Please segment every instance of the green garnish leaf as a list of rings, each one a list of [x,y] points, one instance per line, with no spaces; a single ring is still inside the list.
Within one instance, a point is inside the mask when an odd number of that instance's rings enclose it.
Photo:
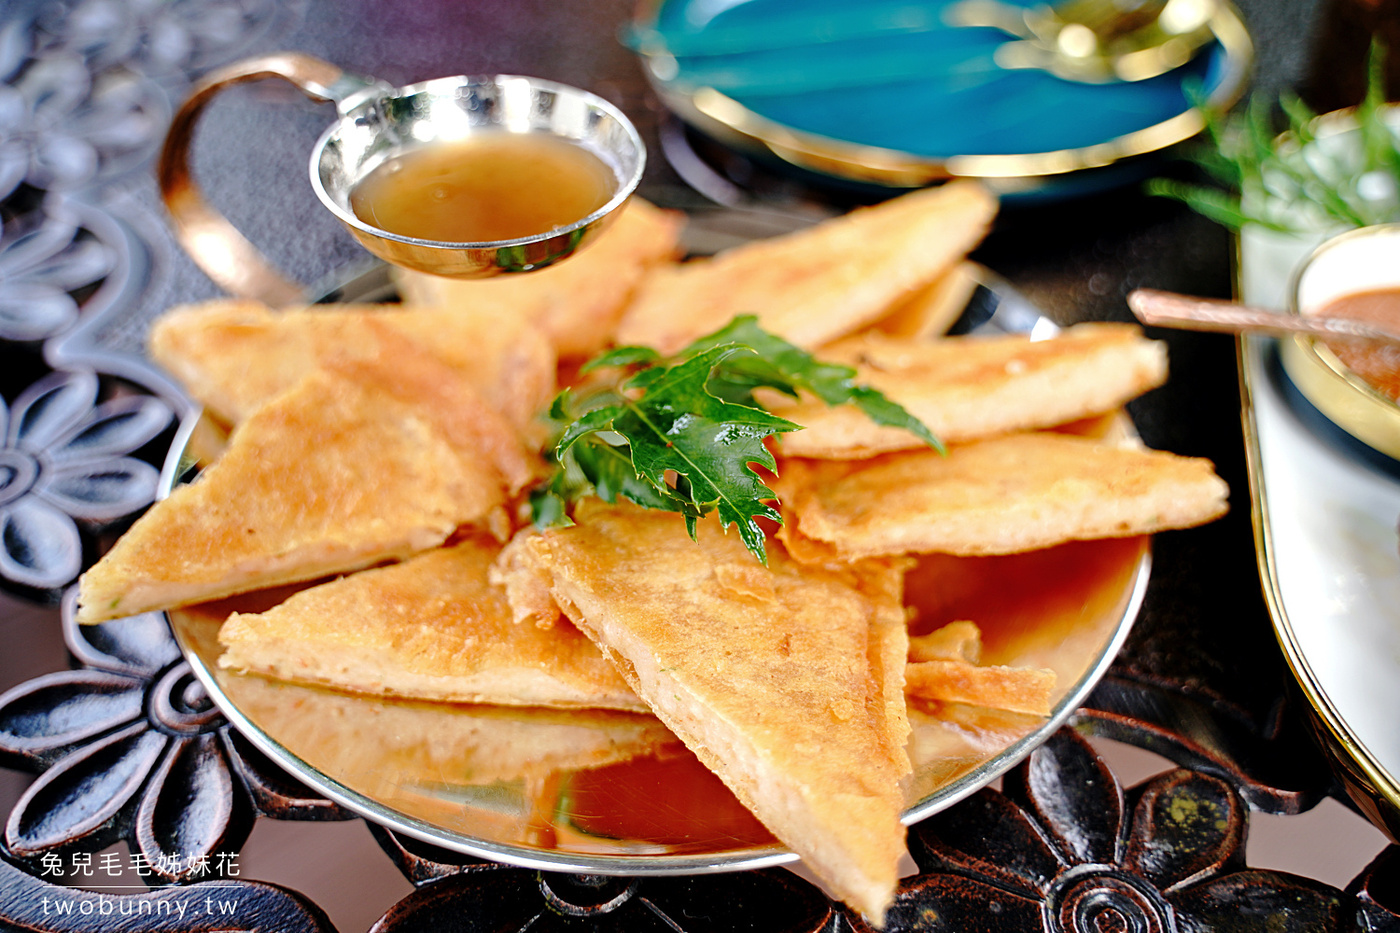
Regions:
[[[653,364],[661,361],[661,355],[651,348],[638,346],[625,346],[602,352],[593,359],[584,364],[580,371],[585,373],[599,368],[615,366],[626,366],[636,364]]]
[[[723,329],[696,343],[697,347],[726,342],[734,342],[753,348],[758,356],[735,359],[733,367],[719,374],[712,388],[723,397],[745,404],[757,405],[751,390],[760,387],[774,388],[796,398],[799,389],[808,391],[829,405],[853,403],[877,424],[902,428],[913,433],[926,443],[942,452],[942,446],[924,424],[875,389],[855,384],[856,371],[851,367],[819,361],[801,349],[761,329],[752,314],[736,318]]]
[[[582,368],[585,373],[614,367],[622,371],[613,385],[592,387],[583,395],[562,391],[549,408],[558,436],[553,451],[556,467],[548,480],[530,494],[533,519],[539,528],[570,525],[569,505],[590,493],[612,503],[620,497],[645,507],[680,512],[693,539],[699,518],[717,510],[723,528],[736,527],[745,546],[766,564],[765,533],[759,519],[781,523],[781,516],[771,503],[777,498],[753,466],[776,470],[776,461],[764,441],[773,435],[801,429],[800,425],[766,411],[754,392],[769,388],[790,396],[806,390],[829,404],[854,403],[878,423],[906,428],[941,450],[926,426],[875,389],[856,384],[853,368],[820,362],[801,349],[761,329],[753,316],[742,316],[668,359],[645,347],[623,347],[605,352]]]

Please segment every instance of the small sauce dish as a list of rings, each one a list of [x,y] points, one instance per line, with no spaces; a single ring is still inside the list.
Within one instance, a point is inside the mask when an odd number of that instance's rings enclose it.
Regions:
[[[1400,404],[1382,388],[1387,375],[1391,385],[1400,384],[1400,356],[1392,348],[1371,350],[1356,346],[1334,349],[1318,338],[1299,336],[1280,343],[1280,356],[1283,368],[1303,396],[1327,418],[1360,441],[1390,458],[1400,460]],[[1392,327],[1400,324],[1400,223],[1354,229],[1325,241],[1308,258],[1295,273],[1289,309],[1294,314],[1355,316],[1359,313],[1382,314]],[[1387,374],[1373,372],[1369,382],[1342,360],[1344,355],[1360,366],[1364,364],[1350,353],[1362,353],[1373,357],[1389,352],[1379,368],[1398,367]]]

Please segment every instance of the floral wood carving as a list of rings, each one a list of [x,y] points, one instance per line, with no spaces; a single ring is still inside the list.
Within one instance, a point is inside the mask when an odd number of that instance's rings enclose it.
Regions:
[[[837,929],[839,911],[816,889],[785,870],[771,869],[732,874],[673,877],[613,877],[593,875],[568,875],[502,867],[459,874],[424,884],[391,908],[370,933],[516,933],[564,930],[706,931],[720,929],[752,929],[783,933],[818,933]]]
[[[1218,698],[1196,693],[1185,685],[1142,676],[1115,664],[1076,714],[1076,723],[1094,734],[1145,748],[1184,766],[1228,780],[1250,805],[1269,813],[1292,814],[1308,811],[1329,793],[1346,802],[1346,794],[1337,789],[1335,779],[1306,730],[1302,713],[1290,705],[1296,701],[1295,693],[1282,694],[1262,722]]]
[[[236,852],[246,838],[256,814],[291,819],[344,819],[350,816],[281,773],[234,733],[182,658],[162,614],[148,613],[93,627],[79,627],[73,620],[73,595],[64,604],[63,623],[68,647],[82,668],[40,676],[0,696],[0,761],[42,772],[10,812],[3,841],[9,855],[35,866],[46,855],[70,851],[95,851],[123,838],[149,869],[149,883],[180,882],[219,873],[222,853]]]
[[[1102,759],[1077,732],[1066,727],[1004,778],[1003,792],[989,789],[910,828],[910,847],[921,873],[904,880],[886,926],[887,933],[987,930],[1009,933],[1158,933],[1162,931],[1375,931],[1400,929],[1400,856],[1393,846],[1345,891],[1283,872],[1249,869],[1243,860],[1249,808],[1230,784],[1210,774],[1178,768],[1126,791]],[[729,923],[776,930],[873,929],[796,876],[780,869],[686,879],[577,877],[499,868],[376,828],[378,841],[418,890],[395,906],[375,927],[376,933],[447,929],[448,918],[473,917],[464,930],[551,930],[568,924],[594,930],[709,929]]]
[[[14,341],[39,340],[63,332],[77,320],[82,303],[74,295],[89,294],[118,264],[118,252],[86,229],[78,209],[61,197],[46,198],[37,208],[11,216],[0,230],[0,337]]]
[[[1379,933],[1393,933],[1400,930],[1400,846],[1390,846],[1379,854],[1349,885],[1347,891],[1358,899],[1358,926],[1362,929]]]
[[[154,465],[130,455],[164,432],[174,417],[170,407],[154,396],[132,395],[99,401],[99,380],[95,373],[56,371],[27,387],[8,408],[0,400],[0,429],[4,440],[0,459],[0,575],[16,583],[38,589],[55,589],[73,581],[82,567],[82,540],[77,522],[108,522],[142,509],[154,500],[159,474]]]
[[[370,825],[382,848],[418,890],[395,905],[374,927],[372,933],[432,933],[436,931],[531,931],[535,933],[563,928],[687,931],[721,929],[761,929],[778,933],[813,933],[836,929],[839,910],[816,888],[784,869],[689,877],[619,877],[566,874],[511,868],[459,854]]]
[[[1003,793],[988,789],[912,828],[910,848],[923,873],[907,882],[892,914],[892,929],[1085,932],[1178,930],[1305,931],[1368,929],[1356,898],[1322,883],[1281,872],[1247,869],[1242,846],[1247,830],[1247,807],[1229,783],[1213,776],[1178,768],[1126,792],[1081,736],[1062,729],[1006,778]]]

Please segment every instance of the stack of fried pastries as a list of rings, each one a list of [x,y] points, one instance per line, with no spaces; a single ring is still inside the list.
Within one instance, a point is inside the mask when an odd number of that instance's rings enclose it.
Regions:
[[[1049,340],[1015,336],[927,338],[970,273],[963,257],[985,234],[996,204],[980,187],[958,182],[708,259],[677,263],[678,218],[636,201],[593,247],[554,270],[503,281],[449,283],[406,277],[404,305],[272,309],[232,300],[173,310],[154,325],[150,350],[229,431],[226,448],[193,480],[156,505],[81,579],[78,619],[91,623],[296,582],[307,586],[267,612],[232,614],[221,630],[225,667],[347,691],[481,704],[651,711],[836,894],[879,924],[896,891],[908,760],[906,698],[1046,715],[1065,688],[1050,671],[980,664],[975,618],[910,642],[903,587],[912,554],[1008,554],[1087,538],[1132,536],[1199,524],[1223,514],[1227,490],[1207,462],[1085,436],[1089,425],[1167,378],[1164,350],[1128,325],[1080,324]],[[543,472],[541,427],[530,418],[556,389],[556,363],[611,343],[644,341],[671,351],[742,313],[757,313],[760,323],[826,359],[842,362],[928,424],[949,446],[946,455],[923,448],[914,436],[806,398],[770,400],[777,412],[808,427],[776,442],[782,528],[764,567],[714,521],[702,521],[694,543],[677,515],[593,501],[579,506],[574,527],[541,532],[526,524],[522,495]]]

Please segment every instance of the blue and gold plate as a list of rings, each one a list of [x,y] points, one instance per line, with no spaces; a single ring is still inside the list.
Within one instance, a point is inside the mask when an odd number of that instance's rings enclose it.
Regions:
[[[1188,63],[1152,79],[1089,84],[1057,77],[1043,70],[1001,68],[993,55],[1010,37],[995,28],[945,25],[946,13],[959,0],[875,0],[859,5],[843,0],[658,0],[644,5],[623,38],[640,56],[649,79],[665,104],[695,130],[750,155],[845,182],[909,189],[954,177],[981,177],[1001,194],[1063,194],[1106,186],[1131,174],[1122,163],[1188,139],[1203,127],[1193,92],[1213,106],[1228,107],[1242,94],[1253,48],[1239,14],[1225,2],[1218,5],[1208,23],[1213,37]],[[1033,0],[1007,0],[1015,6],[1030,6]]]

